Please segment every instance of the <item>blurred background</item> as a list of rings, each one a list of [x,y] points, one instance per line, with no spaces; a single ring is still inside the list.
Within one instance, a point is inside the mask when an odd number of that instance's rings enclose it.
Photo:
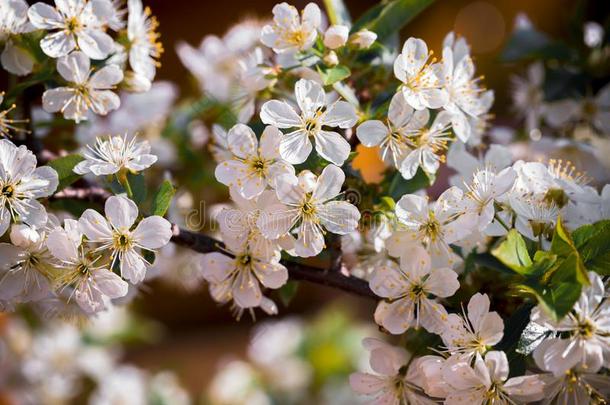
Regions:
[[[186,389],[196,398],[208,387],[218,370],[227,365],[227,359],[246,359],[254,327],[266,319],[260,312],[256,324],[247,313],[237,323],[228,307],[220,307],[212,301],[205,287],[192,291],[154,280],[144,286],[133,305],[136,315],[142,318],[132,344],[127,344],[123,355],[125,361],[150,370],[168,369],[175,372]],[[583,13],[585,21],[594,20],[604,24],[610,8],[610,2],[606,0],[580,2],[568,0],[499,0],[495,1],[439,0],[419,15],[402,34],[403,38],[413,36],[423,38],[432,50],[440,51],[443,37],[451,30],[465,37],[470,44],[478,74],[483,75],[486,87],[495,90],[496,100],[492,109],[497,124],[515,122],[510,107],[509,76],[520,67],[499,62],[499,55],[514,26],[515,17],[520,13],[526,14],[536,28],[555,38],[568,38],[571,34],[570,19],[577,13]],[[316,373],[347,374],[360,360],[352,350],[353,345],[359,346],[362,336],[372,334],[372,316],[376,303],[367,299],[354,297],[333,289],[301,282],[288,307],[278,300],[280,314],[274,318],[297,320],[297,329],[284,328],[286,335],[303,334],[309,336],[309,344],[300,355],[315,364]],[[165,49],[156,79],[174,82],[179,88],[180,98],[196,96],[199,88],[177,57],[174,46],[181,40],[197,47],[204,36],[212,34],[221,36],[234,24],[247,19],[269,19],[276,0],[232,0],[226,1],[144,0],[160,23],[161,38]],[[377,1],[370,0],[344,0],[354,20]],[[227,195],[206,195],[206,202],[221,202]],[[365,172],[379,170],[375,162],[363,165]],[[290,1],[301,10],[309,1]],[[325,379],[324,375],[315,374],[314,378]],[[286,344],[285,340],[279,339],[275,344]]]

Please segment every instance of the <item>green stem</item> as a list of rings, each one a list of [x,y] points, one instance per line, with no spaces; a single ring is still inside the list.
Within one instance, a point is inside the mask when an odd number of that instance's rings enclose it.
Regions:
[[[117,173],[116,177],[117,177],[118,182],[122,185],[127,193],[128,197],[133,200],[133,192],[132,190],[129,182],[126,173],[120,173],[122,174]]]
[[[510,229],[504,221],[496,214],[494,214],[494,219],[498,221],[505,229],[506,231],[510,231]]]

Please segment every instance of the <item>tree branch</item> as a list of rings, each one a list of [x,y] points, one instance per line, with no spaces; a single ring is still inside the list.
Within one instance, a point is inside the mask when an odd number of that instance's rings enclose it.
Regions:
[[[358,295],[374,299],[379,299],[369,287],[367,281],[351,276],[340,264],[340,253],[331,255],[333,259],[331,265],[331,269],[324,269],[288,260],[280,261],[288,270],[290,279],[306,281],[335,288]],[[216,251],[226,254],[223,243],[202,233],[194,232],[181,228],[177,224],[172,224],[172,236],[171,241],[179,245],[200,253],[208,253]],[[82,180],[87,185],[83,187],[68,187],[55,194],[51,199],[56,200],[66,199],[71,200],[79,200],[102,204],[111,194],[103,188],[93,185]]]

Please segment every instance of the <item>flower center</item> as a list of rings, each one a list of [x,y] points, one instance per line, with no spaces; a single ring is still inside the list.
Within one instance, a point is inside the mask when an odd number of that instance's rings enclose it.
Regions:
[[[75,33],[81,29],[82,25],[79,20],[75,17],[72,17],[66,21],[66,25],[65,28],[68,33]]]
[[[252,260],[252,258],[250,255],[246,254],[245,255],[239,256],[237,257],[237,261],[240,266],[243,267],[247,267],[251,264]]]
[[[255,158],[251,160],[250,165],[250,169],[254,172],[261,176],[265,174],[267,170],[267,162],[263,159],[259,158]]]
[[[302,31],[300,30],[295,30],[297,31],[292,31],[287,35],[286,40],[289,43],[301,46],[305,41],[305,37]]]
[[[429,211],[429,217],[428,221],[420,226],[420,231],[422,231],[431,241],[435,241],[441,233],[441,226],[438,220],[436,219],[433,211]]]
[[[302,215],[306,218],[310,218],[314,217],[317,211],[315,204],[311,201],[311,197],[308,197],[302,204],[300,208]]]
[[[313,132],[317,127],[318,126],[317,119],[315,118],[308,118],[305,122],[304,129],[309,133]]]
[[[557,188],[548,189],[543,198],[543,201],[548,205],[555,205],[559,208],[565,207],[569,201],[567,194],[561,189]]]
[[[589,339],[595,335],[596,329],[595,325],[589,320],[588,319],[578,324],[577,335],[582,337],[586,339]]]
[[[12,198],[14,195],[15,191],[13,186],[9,184],[3,186],[0,192],[1,195],[8,199]]]
[[[116,233],[113,237],[113,244],[115,249],[117,250],[124,251],[129,250],[132,246],[132,241],[129,234],[125,233]]]

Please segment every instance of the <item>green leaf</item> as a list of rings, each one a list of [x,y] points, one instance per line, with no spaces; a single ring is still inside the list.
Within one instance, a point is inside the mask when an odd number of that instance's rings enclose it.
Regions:
[[[289,281],[281,287],[278,291],[278,295],[284,306],[288,306],[297,293],[299,285],[299,283],[295,281]]]
[[[537,323],[533,322],[529,322],[523,330],[517,345],[516,352],[520,353],[524,355],[528,355],[532,353],[536,348],[552,331],[545,327]]]
[[[541,277],[548,272],[552,271],[557,262],[557,255],[550,252],[541,251],[537,251],[534,256],[534,259],[532,264],[528,270],[528,274],[538,277]]]
[[[156,259],[156,255],[154,251],[146,250],[147,249],[142,249],[143,256],[146,261],[150,264],[153,265]]]
[[[561,320],[563,317],[569,313],[580,296],[582,287],[581,283],[569,282],[562,282],[552,285],[543,285],[537,282],[529,282],[518,286],[523,291],[532,294],[536,297],[538,302],[545,311],[557,321]]]
[[[75,173],[73,169],[76,165],[84,159],[81,155],[77,154],[71,154],[50,161],[47,165],[55,170],[58,174],[59,184],[56,191],[59,191],[70,185],[80,178],[81,178],[81,175]]]
[[[565,61],[571,59],[575,52],[565,45],[551,39],[547,35],[532,28],[526,29],[519,29],[514,32],[508,40],[501,54],[501,60],[505,62],[514,62],[529,59],[544,59],[542,60],[555,59]]]
[[[551,251],[559,257],[565,259],[554,273],[553,276],[556,280],[567,281],[576,281],[584,285],[589,285],[589,280],[587,272],[581,257],[569,233],[564,227],[561,218],[558,218],[551,244]]]
[[[375,7],[363,15],[364,23],[359,21],[354,24],[353,31],[363,28],[366,28],[376,33],[378,36],[377,40],[382,43],[394,34],[398,32],[427,7],[432,4],[434,0],[394,0]]]
[[[351,26],[351,18],[348,10],[343,0],[324,0],[324,2],[331,25],[332,24],[338,24],[347,26]]]
[[[594,271],[602,275],[610,275],[610,220],[604,220],[596,223],[583,226],[575,230],[572,234],[573,241],[584,263],[585,267],[589,270]]]
[[[351,70],[347,67],[342,65],[338,65],[331,68],[326,68],[328,69],[318,67],[318,71],[320,74],[325,85],[332,85],[338,82],[347,78],[351,75]]]
[[[147,190],[144,175],[141,173],[136,174],[128,173],[127,178],[133,194],[133,199],[136,204],[140,205],[146,198],[147,194]]]
[[[157,191],[153,199],[152,206],[152,215],[164,216],[169,208],[173,197],[176,191],[172,184],[169,180],[165,180],[161,185]]]
[[[398,172],[395,173],[389,186],[388,193],[395,201],[399,200],[403,195],[412,193],[428,187],[434,182],[434,178],[425,173],[420,167],[413,179],[407,180]]]
[[[526,244],[522,236],[514,228],[508,232],[506,239],[499,246],[492,250],[492,254],[504,264],[517,273],[524,275],[529,275],[531,271],[530,266],[532,265],[532,261],[527,250]]]

